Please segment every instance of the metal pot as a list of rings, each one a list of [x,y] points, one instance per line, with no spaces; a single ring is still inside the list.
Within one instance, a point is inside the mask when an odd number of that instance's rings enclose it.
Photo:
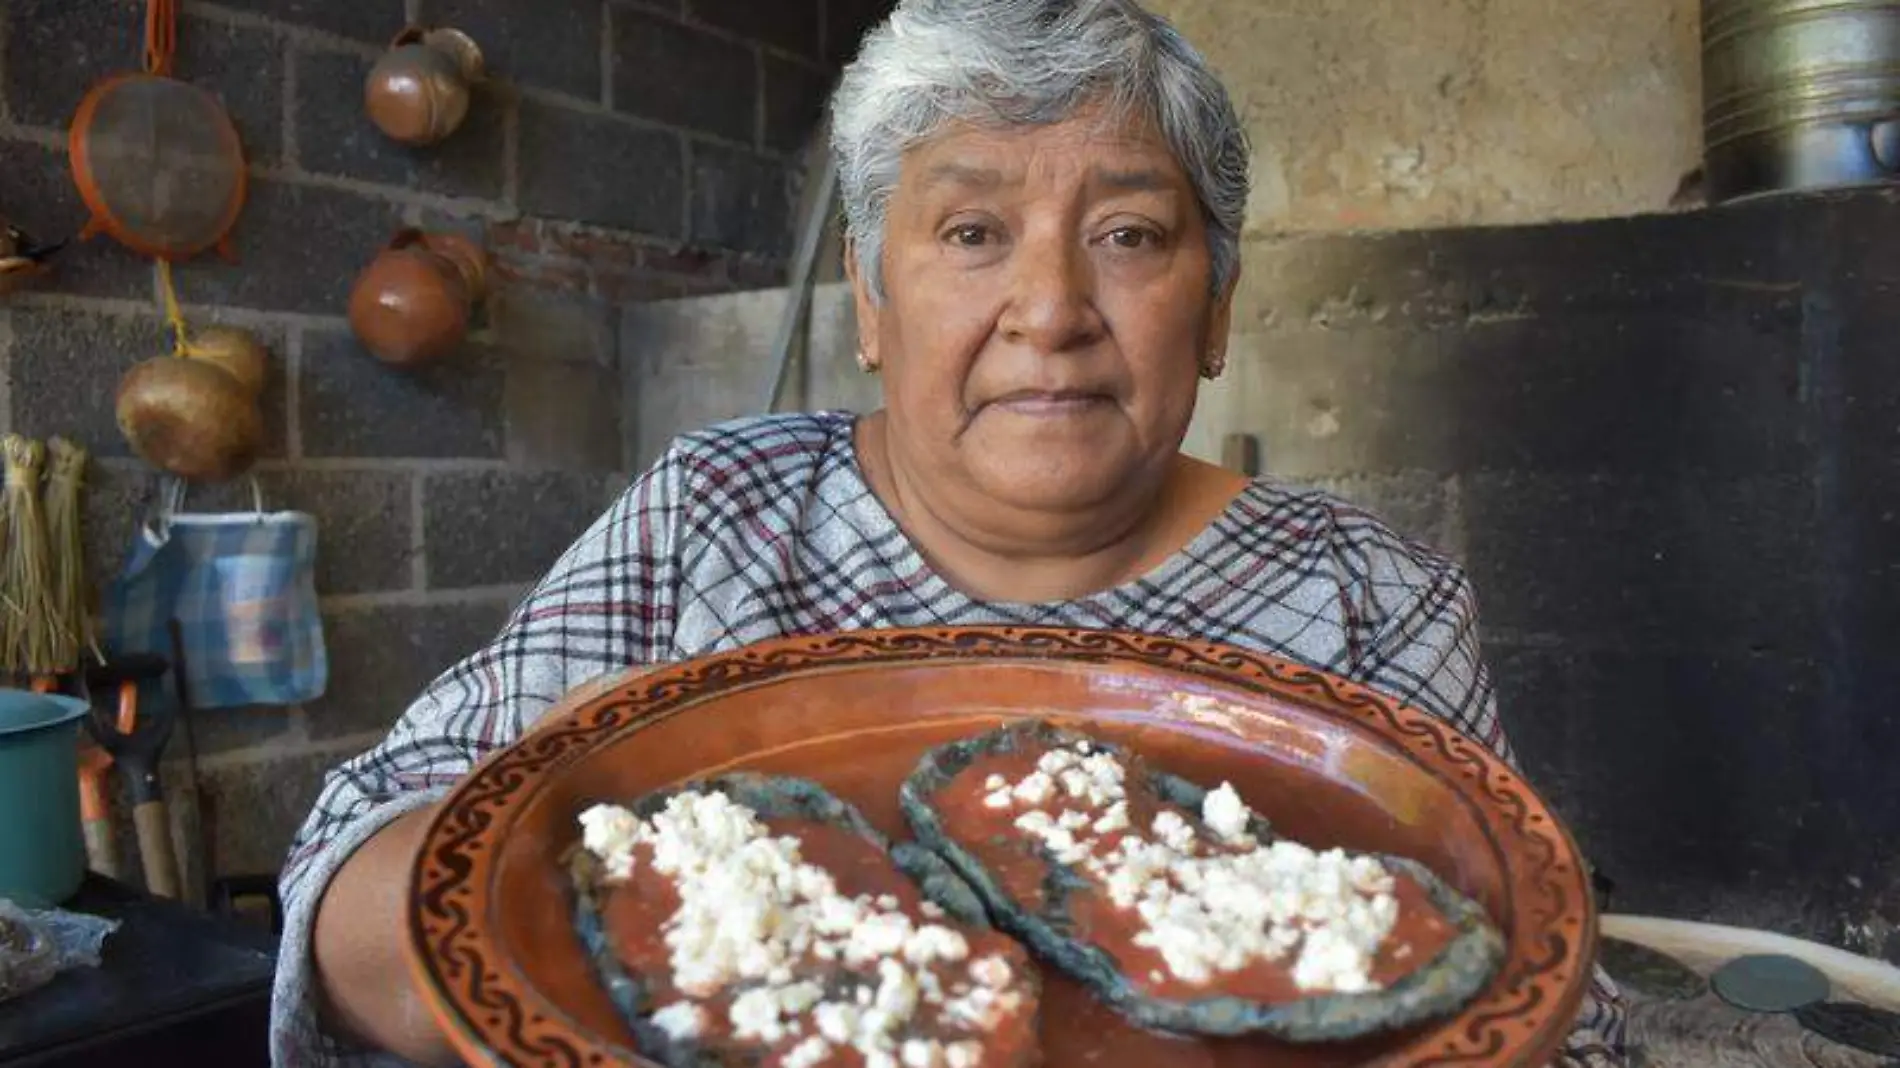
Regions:
[[[1702,0],[1702,48],[1705,163],[1709,200],[1719,202],[1772,192],[1877,184],[1900,180],[1900,0]]]
[[[86,858],[80,822],[78,775],[78,721],[90,711],[87,703],[75,698],[0,687],[0,898],[28,908],[47,908],[62,903],[76,892],[85,876]]]

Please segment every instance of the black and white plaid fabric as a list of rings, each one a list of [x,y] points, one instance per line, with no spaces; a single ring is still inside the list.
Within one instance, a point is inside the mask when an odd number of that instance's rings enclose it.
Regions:
[[[1108,628],[1187,636],[1247,647],[1345,675],[1441,716],[1509,756],[1477,645],[1473,592],[1459,567],[1334,497],[1257,480],[1207,529],[1155,571],[1116,589],[1061,603],[997,603],[969,598],[933,572],[868,488],[857,464],[848,412],[757,417],[723,424],[681,439],[568,549],[490,643],[444,673],[405,711],[383,743],[333,771],[292,847],[282,882],[286,921],[274,1003],[273,1058],[282,1066],[391,1064],[394,1060],[347,1050],[317,1026],[310,963],[310,932],[316,903],[343,859],[392,818],[440,798],[483,755],[514,740],[568,689],[629,665],[676,660],[789,634],[881,627],[1010,623]],[[1601,979],[1562,1064],[1620,1065],[1621,1015],[1614,990]]]

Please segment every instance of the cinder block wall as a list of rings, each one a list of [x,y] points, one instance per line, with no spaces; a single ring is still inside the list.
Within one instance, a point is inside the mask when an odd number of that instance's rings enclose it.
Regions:
[[[256,329],[272,348],[268,455],[257,470],[269,505],[309,510],[322,524],[318,580],[333,661],[331,693],[308,709],[202,713],[195,726],[202,770],[215,803],[218,870],[273,871],[324,770],[374,741],[426,680],[491,634],[523,589],[625,484],[638,429],[620,390],[622,309],[645,300],[781,285],[806,144],[838,64],[882,5],[874,0],[675,0],[642,4],[587,0],[233,0],[218,4],[184,2],[176,73],[219,94],[242,132],[253,192],[235,235],[240,263],[203,259],[177,271],[177,287],[193,322],[230,321]],[[96,578],[115,570],[153,482],[115,430],[111,401],[119,375],[166,345],[152,265],[100,237],[60,258],[56,278],[0,303],[1,424],[31,436],[74,435],[96,454],[87,508],[89,556]],[[75,234],[85,220],[64,153],[67,122],[96,78],[140,67],[144,4],[133,0],[8,0],[0,12],[0,213],[41,239]],[[402,224],[450,228],[481,238],[494,253],[496,290],[462,352],[423,373],[397,374],[359,348],[343,315],[354,276]],[[463,29],[482,43],[493,77],[451,141],[413,151],[383,139],[362,113],[363,75],[408,18]],[[247,495],[230,486],[193,493],[192,506],[231,507]]]

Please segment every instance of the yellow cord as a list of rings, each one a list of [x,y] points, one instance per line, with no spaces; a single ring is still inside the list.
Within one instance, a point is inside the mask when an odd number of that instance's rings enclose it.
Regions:
[[[157,261],[166,316],[174,337],[174,355],[182,358],[192,356],[197,350],[189,343],[186,323],[175,291],[170,262],[160,257]]]

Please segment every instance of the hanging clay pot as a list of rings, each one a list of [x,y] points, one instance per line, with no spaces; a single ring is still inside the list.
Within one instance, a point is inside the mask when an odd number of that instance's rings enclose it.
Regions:
[[[364,346],[381,360],[400,367],[419,366],[453,352],[466,336],[474,306],[486,296],[487,257],[481,248],[466,238],[450,233],[426,233],[409,227],[401,231],[360,274],[351,295],[348,314],[353,331]]]
[[[485,65],[479,46],[461,31],[445,28],[427,30],[413,25],[402,31],[374,66],[365,82],[365,106],[371,121],[388,137],[409,145],[435,144],[451,135],[463,122],[469,109],[471,88],[485,78]]]

